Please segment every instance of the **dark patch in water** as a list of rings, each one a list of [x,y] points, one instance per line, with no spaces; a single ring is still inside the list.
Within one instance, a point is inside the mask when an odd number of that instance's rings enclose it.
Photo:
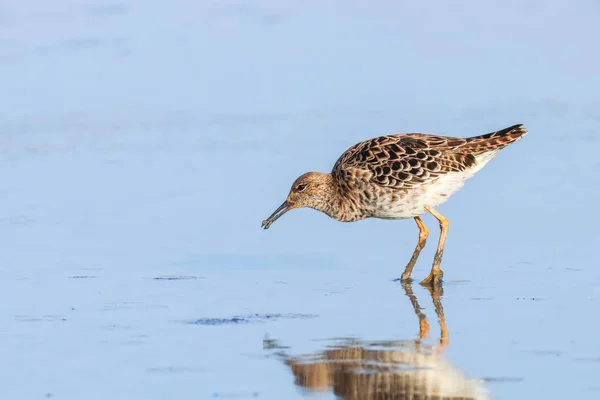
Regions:
[[[199,279],[203,279],[203,277],[193,276],[189,276],[169,275],[160,275],[151,279],[156,280],[166,280],[170,281],[175,280],[182,280]]]
[[[281,345],[279,341],[275,339],[265,338],[263,341],[263,349],[267,350],[274,349],[282,350],[283,349],[288,349],[291,347]]]
[[[518,377],[485,377],[481,379],[485,382],[491,383],[510,382],[520,382],[524,381],[524,378]]]
[[[347,336],[349,337],[335,337],[319,339],[312,339],[309,341],[316,342],[345,342],[355,340],[357,340],[353,337]]]
[[[184,321],[184,323],[188,324],[197,325],[215,325],[236,324],[240,324],[252,322],[242,318],[234,317],[231,318],[200,318],[200,319]]]
[[[546,300],[543,298],[537,298],[533,297],[529,298],[523,297],[518,297],[517,300],[524,300],[537,301],[541,301]]]
[[[67,318],[61,316],[51,315],[47,315],[36,317],[37,316],[21,315],[17,315],[19,316],[15,316],[15,319],[22,322],[42,322],[67,321]]]
[[[227,318],[202,318],[183,321],[185,324],[198,325],[205,325],[212,326],[219,325],[238,324],[257,323],[261,323],[283,319],[315,318],[317,315],[289,313],[291,314],[251,314],[243,316],[235,316]]]
[[[96,276],[80,275],[74,275],[76,276],[71,276],[68,278],[73,279],[92,279],[96,278]]]

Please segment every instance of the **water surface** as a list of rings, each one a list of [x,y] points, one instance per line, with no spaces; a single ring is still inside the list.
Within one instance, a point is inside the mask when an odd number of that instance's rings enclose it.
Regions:
[[[376,388],[402,396],[424,390],[466,390],[474,398],[596,399],[600,390],[600,346],[597,339],[600,278],[596,249],[598,242],[600,94],[598,2],[457,2],[451,3],[278,2],[26,1],[0,4],[0,191],[1,195],[0,232],[1,397],[9,399],[69,399],[336,398],[364,398]],[[312,210],[293,210],[263,232],[259,223],[281,203],[295,177],[308,170],[329,171],[341,152],[360,140],[391,132],[427,132],[464,137],[486,133],[523,122],[530,134],[503,151],[438,210],[451,221],[443,264],[445,275],[443,293],[432,293],[416,284],[407,289],[396,282],[418,239],[414,222],[367,220],[345,225]],[[425,216],[431,234],[413,274],[418,281],[428,274],[437,239],[437,221]]]

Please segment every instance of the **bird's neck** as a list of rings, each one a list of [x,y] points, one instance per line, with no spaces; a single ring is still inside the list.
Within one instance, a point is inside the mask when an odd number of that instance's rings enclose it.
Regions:
[[[352,222],[363,218],[360,214],[358,205],[355,199],[348,195],[348,190],[330,175],[329,174],[331,180],[329,184],[331,190],[327,192],[328,194],[323,200],[320,205],[323,209],[318,209],[334,219],[343,222]]]

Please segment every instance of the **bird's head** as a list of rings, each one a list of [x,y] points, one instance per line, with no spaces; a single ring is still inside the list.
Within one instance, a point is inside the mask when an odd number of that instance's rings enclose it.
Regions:
[[[297,178],[292,185],[286,200],[280,207],[275,210],[271,216],[262,222],[262,228],[267,229],[280,217],[288,211],[295,208],[309,207],[324,212],[331,208],[331,201],[334,194],[334,188],[333,177],[329,174],[314,172],[308,172]]]

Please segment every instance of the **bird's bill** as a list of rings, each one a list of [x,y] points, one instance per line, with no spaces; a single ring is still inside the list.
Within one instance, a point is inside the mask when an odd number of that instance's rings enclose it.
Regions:
[[[286,200],[283,204],[274,211],[272,215],[267,218],[267,219],[262,221],[262,223],[261,227],[264,229],[268,229],[277,219],[290,210],[294,208],[294,205]]]

